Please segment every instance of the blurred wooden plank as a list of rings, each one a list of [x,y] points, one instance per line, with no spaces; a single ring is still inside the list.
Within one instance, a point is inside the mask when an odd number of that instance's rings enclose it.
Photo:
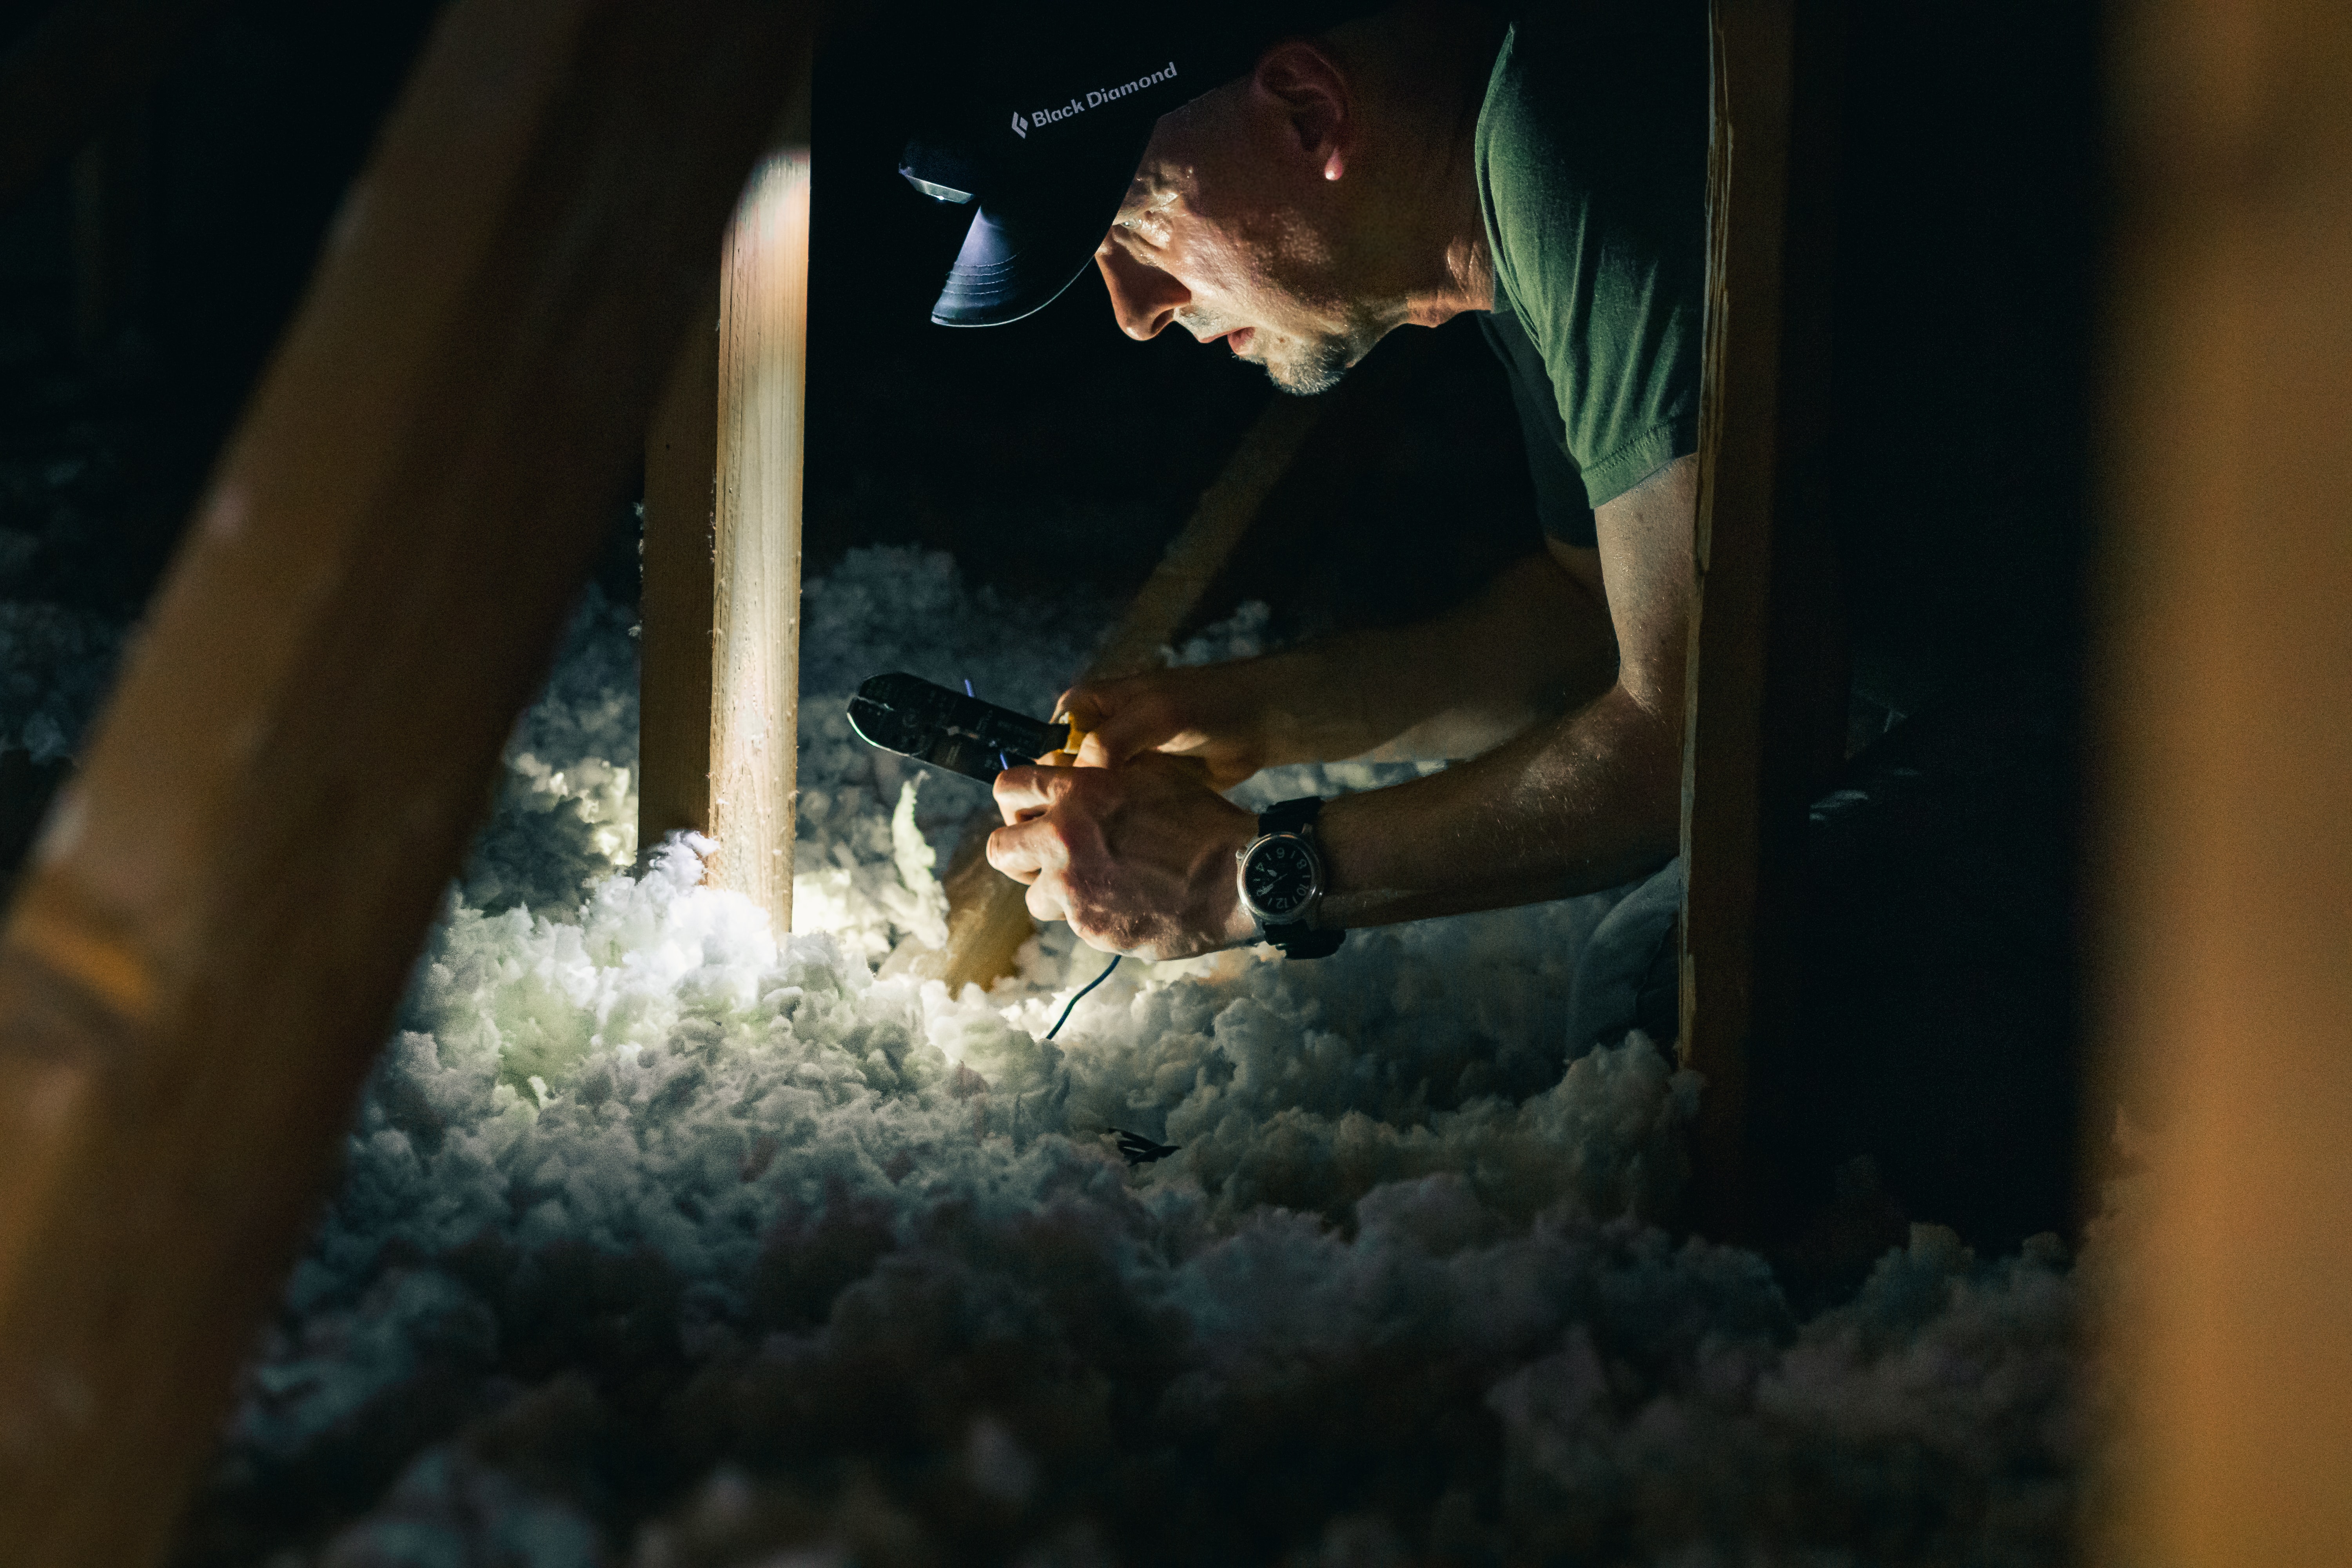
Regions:
[[[55,163],[76,152],[103,131],[122,108],[154,86],[203,26],[226,9],[226,0],[65,0],[42,17],[18,44],[0,58],[0,204],[12,199]]]
[[[766,910],[779,933],[791,930],[796,768],[803,482],[805,438],[810,166],[804,123],[790,146],[768,159],[747,189],[726,239],[719,315],[709,737],[709,816],[718,848],[707,873],[713,885],[743,894]],[[805,102],[806,63],[799,70]]]
[[[0,938],[0,1563],[50,1568],[115,1568],[156,1561],[254,1333],[317,1206],[352,1104],[441,893],[473,828],[509,725],[542,676],[744,178],[777,115],[811,11],[766,0],[457,0],[437,31],[327,243],[319,276],[208,492],[74,781],[53,811]]]
[[[2146,1168],[2106,1245],[2123,1247],[2105,1359],[2126,1418],[2119,1503],[2087,1555],[2113,1565],[2320,1565],[2352,1560],[2352,14],[2339,0],[2147,0],[2113,13],[2121,200],[2110,304],[2107,510],[2100,581],[2105,640],[2095,684],[2102,952],[2096,1008],[2110,1078],[2142,1128]],[[2084,1131],[2095,1152],[2116,1131],[2105,1118]]]
[[[1681,841],[1687,888],[1682,922],[1680,1056],[1707,1079],[1695,1140],[1695,1223],[1717,1237],[1753,1237],[1775,1201],[1754,1137],[1764,1097],[1747,1072],[1750,1038],[1790,1016],[1794,969],[1780,943],[1799,874],[1807,806],[1815,784],[1839,757],[1846,703],[1828,521],[1816,500],[1826,435],[1837,87],[1842,12],[1838,0],[1715,0],[1707,325]]]
[[[1325,412],[1329,397],[1274,396],[1254,423],[1080,679],[1101,680],[1150,668],[1160,650],[1186,624]],[[915,959],[917,973],[937,973],[955,993],[970,983],[984,987],[1013,973],[1018,948],[1034,931],[1022,885],[998,873],[975,848],[968,847],[944,880],[950,902],[947,945],[940,954]]]

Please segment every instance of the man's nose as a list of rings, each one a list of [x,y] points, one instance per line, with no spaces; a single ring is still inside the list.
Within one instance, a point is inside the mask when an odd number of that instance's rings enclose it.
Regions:
[[[1177,309],[1190,300],[1189,290],[1171,274],[1136,261],[1108,237],[1096,251],[1097,263],[1107,285],[1116,319],[1122,331],[1139,342],[1154,338],[1174,320]]]

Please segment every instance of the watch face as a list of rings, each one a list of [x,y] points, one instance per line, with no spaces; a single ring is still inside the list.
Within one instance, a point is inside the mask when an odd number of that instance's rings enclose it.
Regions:
[[[1260,918],[1276,923],[1292,921],[1304,911],[1316,893],[1316,863],[1308,847],[1297,837],[1276,837],[1262,841],[1249,856],[1242,878],[1248,900]]]

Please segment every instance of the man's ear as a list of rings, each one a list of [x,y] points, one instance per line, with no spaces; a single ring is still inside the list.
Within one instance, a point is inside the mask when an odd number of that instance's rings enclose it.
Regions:
[[[1353,150],[1355,127],[1351,87],[1344,68],[1321,46],[1310,40],[1292,40],[1276,46],[1259,59],[1251,79],[1252,96],[1283,118],[1287,129],[1286,144],[1326,180],[1341,178]]]

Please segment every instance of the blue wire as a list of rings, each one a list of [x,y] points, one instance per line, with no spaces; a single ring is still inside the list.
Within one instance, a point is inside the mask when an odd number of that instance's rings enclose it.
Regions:
[[[1003,771],[1010,771],[1012,766],[1004,752],[999,752],[1000,769]],[[969,678],[962,678],[963,688],[968,697],[976,697],[972,685]]]
[[[1110,963],[1095,979],[1073,996],[1061,1016],[1045,1037],[1049,1040],[1053,1039],[1066,1022],[1079,1001],[1108,979],[1119,963],[1121,956],[1115,954]]]

